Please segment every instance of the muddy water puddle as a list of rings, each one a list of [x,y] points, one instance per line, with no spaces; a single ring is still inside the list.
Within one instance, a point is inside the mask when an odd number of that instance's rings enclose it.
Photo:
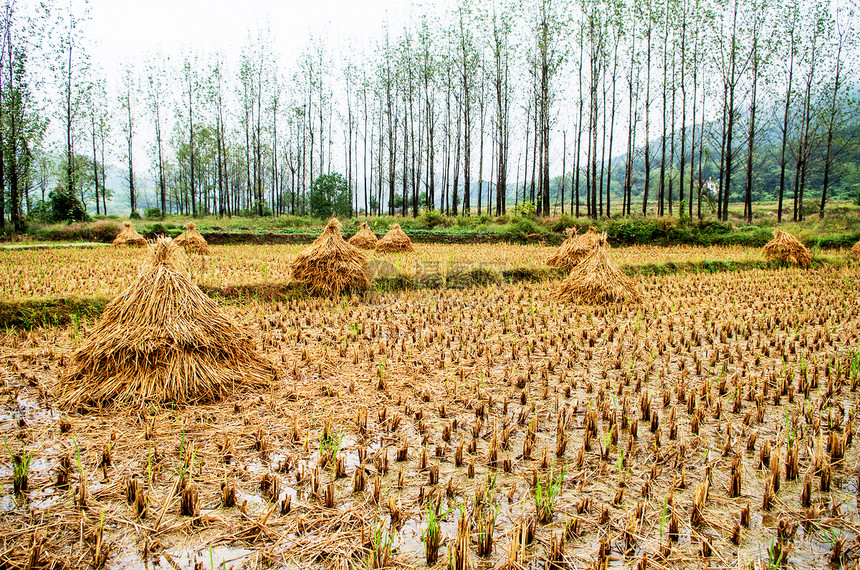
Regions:
[[[660,568],[765,567],[781,524],[798,525],[783,541],[787,566],[809,569],[856,560],[858,446],[855,440],[860,381],[853,375],[860,316],[852,291],[830,285],[846,275],[817,272],[771,272],[642,280],[650,300],[647,307],[589,308],[549,303],[549,285],[498,287],[463,292],[378,294],[374,303],[294,300],[279,307],[252,305],[241,316],[259,335],[269,330],[302,330],[302,339],[283,334],[267,348],[288,369],[284,385],[192,409],[145,408],[67,414],[68,431],[59,430],[60,417],[21,373],[0,370],[7,396],[0,404],[0,424],[14,452],[33,453],[27,498],[11,498],[12,461],[0,460],[0,532],[22,555],[6,553],[11,566],[22,567],[36,543],[45,564],[71,557],[88,565],[102,515],[109,568],[224,567],[331,568],[343,560],[355,567],[368,554],[370,530],[381,526],[392,536],[392,566],[424,567],[428,512],[438,504],[441,561],[456,540],[462,511],[470,518],[469,556],[473,567],[504,567],[514,538],[537,514],[538,480],[544,494],[551,474],[565,473],[548,522],[535,524],[534,539],[516,557],[514,568],[546,568],[552,539],[565,535],[563,555],[574,569],[601,563],[613,568],[635,567],[643,559]],[[496,512],[493,551],[483,560],[477,556],[477,513]],[[62,370],[54,360],[38,371],[22,358],[22,371],[51,388]],[[778,467],[781,484],[769,509],[762,505],[771,470],[760,465],[762,454]],[[127,494],[133,478],[146,495],[146,516],[139,517]],[[73,454],[68,490],[54,488],[62,455]],[[89,493],[86,506],[77,504],[78,447]],[[740,528],[740,545],[732,543],[732,530],[749,503],[751,524]],[[811,497],[801,498],[806,475],[811,476]],[[235,506],[225,506],[225,490],[235,489]],[[821,476],[829,468],[830,490],[821,490]],[[668,542],[674,515],[677,541]],[[796,468],[796,479],[786,481],[788,467]],[[113,461],[102,466],[109,445]],[[786,459],[796,449],[796,466]]]

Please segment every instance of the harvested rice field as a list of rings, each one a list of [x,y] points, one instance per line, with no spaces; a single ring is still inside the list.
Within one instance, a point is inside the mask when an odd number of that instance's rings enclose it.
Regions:
[[[86,249],[64,248],[40,250],[0,249],[0,300],[23,298],[65,296],[114,296],[133,283],[148,260],[147,249],[102,247]],[[484,267],[497,270],[542,267],[556,248],[536,245],[479,244],[467,246],[460,245],[416,244],[416,252],[384,253],[368,252],[372,266],[382,273],[409,274],[452,271],[478,267]],[[211,253],[202,262],[200,257],[191,255],[186,266],[199,284],[215,287],[252,283],[281,282],[289,279],[291,262],[306,245],[232,245],[228,246],[210,246]],[[694,247],[690,246],[658,247],[635,246],[613,248],[613,259],[622,266],[711,261],[765,261],[759,248],[727,247]],[[821,255],[844,257],[835,251],[825,251]]]
[[[0,468],[0,566],[7,568],[509,568],[834,568],[855,566],[860,554],[860,455],[853,441],[860,393],[860,267],[827,264],[816,267],[631,277],[645,298],[640,304],[595,306],[559,302],[555,294],[561,280],[449,290],[378,291],[332,299],[304,297],[269,303],[226,303],[221,310],[250,331],[260,352],[280,368],[280,381],[206,405],[57,409],[63,395],[59,379],[95,325],[88,323],[0,332],[0,431],[7,447]],[[114,295],[133,282],[146,257],[142,250],[101,250],[0,253],[3,296]],[[289,264],[302,247],[215,247],[197,281],[223,284],[287,278]],[[388,254],[386,259],[478,261],[541,265],[552,249],[526,246],[421,246],[413,254]],[[619,264],[707,259],[760,259],[760,252],[734,248],[705,251],[689,248],[616,248],[611,255]]]

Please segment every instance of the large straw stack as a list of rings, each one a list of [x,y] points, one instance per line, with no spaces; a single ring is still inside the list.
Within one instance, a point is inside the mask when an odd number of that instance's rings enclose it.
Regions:
[[[216,400],[232,394],[241,387],[262,387],[278,377],[276,370],[270,361],[257,353],[251,335],[222,312],[211,299],[201,292],[180,267],[181,249],[169,238],[162,237],[153,243],[151,265],[141,274],[136,282],[107,306],[95,330],[72,356],[68,371],[60,380],[60,404],[67,407],[114,403],[138,407],[150,402],[161,403],[191,404]]]
[[[116,236],[111,245],[118,246],[133,246],[138,247],[147,245],[146,239],[137,232],[132,226],[130,222],[127,221],[123,222],[124,229]]]
[[[860,257],[860,241],[859,241],[851,248],[850,253],[851,255],[856,257]]]
[[[592,248],[585,258],[574,267],[570,274],[562,283],[556,295],[559,300],[593,304],[619,303],[628,300],[640,303],[643,299],[642,293],[636,285],[609,256],[609,247],[606,234],[598,235]]]
[[[576,228],[570,228],[568,231],[568,237],[561,245],[556,252],[547,259],[547,265],[554,267],[559,267],[565,270],[570,270],[586,257],[591,251],[599,238],[594,227],[589,227],[589,230],[584,234],[580,236],[576,235]]]
[[[176,245],[183,247],[186,251],[193,252],[197,252],[201,254],[209,254],[208,244],[201,234],[196,229],[194,222],[190,222],[185,225],[186,231],[179,235],[173,240]]]
[[[808,267],[812,261],[812,256],[808,249],[796,238],[790,234],[777,229],[775,230],[773,239],[764,246],[764,254],[769,259],[776,259],[788,263],[804,267]]]
[[[368,226],[366,221],[362,223],[358,232],[349,238],[348,243],[356,247],[364,249],[375,249],[378,243],[378,239],[375,234]]]
[[[367,272],[367,258],[364,252],[344,240],[341,233],[341,225],[337,219],[332,219],[327,224],[321,236],[295,259],[291,265],[293,278],[307,286],[311,291],[327,295],[337,295],[346,290],[366,290],[370,285]]]
[[[377,244],[376,251],[381,252],[401,252],[405,251],[410,252],[414,251],[414,247],[409,238],[402,230],[396,222],[393,226]]]

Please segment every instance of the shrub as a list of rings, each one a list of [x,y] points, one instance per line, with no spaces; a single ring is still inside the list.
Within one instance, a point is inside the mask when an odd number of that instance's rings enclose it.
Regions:
[[[558,217],[547,221],[551,231],[560,233],[563,232],[569,228],[577,225],[574,218],[567,214],[563,214]]]
[[[164,216],[159,208],[145,208],[145,218],[150,219],[163,219]]]
[[[349,217],[351,208],[349,187],[346,180],[340,173],[333,173],[320,176],[312,182],[309,197],[310,212],[312,216],[319,218],[327,218],[333,215],[339,217]]]
[[[451,223],[449,218],[435,209],[421,212],[418,218],[411,226],[417,229],[431,230],[438,226],[446,227],[450,227]]]
[[[141,218],[140,213],[136,210],[134,210],[130,213],[129,218],[135,220],[140,220]]]
[[[535,218],[536,206],[533,202],[526,200],[519,204],[515,209],[515,217]]]
[[[519,237],[525,238],[536,234],[539,235],[543,235],[547,233],[547,228],[531,218],[527,217],[516,217],[510,227],[509,233]]]
[[[37,231],[38,236],[52,240],[61,241],[81,241],[100,242],[107,243],[112,241],[121,230],[121,226],[115,222],[105,221],[99,221],[95,223],[72,223],[53,226]]]
[[[85,208],[77,196],[74,191],[70,191],[62,186],[58,186],[55,190],[51,191],[49,195],[51,218],[53,222],[76,221],[84,221],[88,218]]]

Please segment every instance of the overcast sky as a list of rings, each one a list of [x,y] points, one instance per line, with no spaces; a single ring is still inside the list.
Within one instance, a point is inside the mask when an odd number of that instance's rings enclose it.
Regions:
[[[87,25],[87,36],[94,41],[93,60],[102,66],[108,75],[112,75],[129,62],[139,62],[155,52],[171,57],[181,57],[189,50],[199,53],[222,52],[228,60],[235,56],[247,42],[249,34],[268,27],[275,42],[274,50],[287,58],[297,56],[311,36],[325,36],[328,47],[343,47],[350,43],[361,49],[368,48],[386,23],[394,30],[402,27],[406,13],[418,13],[411,0],[148,0],[139,1],[118,0],[90,0],[90,21]]]

